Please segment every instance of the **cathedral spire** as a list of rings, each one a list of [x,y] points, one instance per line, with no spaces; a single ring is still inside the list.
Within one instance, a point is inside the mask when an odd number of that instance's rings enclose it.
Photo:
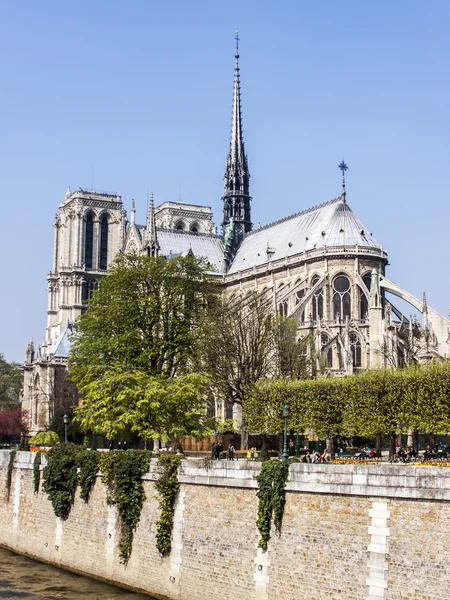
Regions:
[[[131,217],[130,223],[133,224],[135,224],[135,215],[136,211],[135,206],[135,202],[133,198],[132,200]]]
[[[147,216],[146,231],[146,247],[148,256],[157,256],[160,248],[158,243],[156,225],[154,202],[154,196],[152,191],[150,197],[149,208]]]
[[[239,40],[238,31],[236,31],[236,41],[233,102],[231,132],[230,142],[224,179],[224,216],[222,225],[225,245],[225,261],[228,268],[245,234],[250,231],[252,227],[250,209],[249,181],[250,177],[244,144],[243,135],[241,100],[239,58]]]

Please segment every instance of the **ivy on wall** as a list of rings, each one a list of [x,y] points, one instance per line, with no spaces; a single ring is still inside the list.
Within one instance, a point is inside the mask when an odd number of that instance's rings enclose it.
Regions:
[[[174,507],[176,497],[180,487],[177,471],[182,457],[177,455],[161,455],[158,460],[157,471],[159,474],[159,478],[155,483],[155,487],[160,496],[159,503],[160,513],[160,517],[157,523],[156,545],[158,550],[162,556],[166,556],[170,553],[171,547],[171,536],[173,527]]]
[[[6,483],[7,501],[9,502],[11,488],[12,478],[12,474],[14,467],[14,463],[17,452],[16,450],[11,450],[9,460],[6,477]]]
[[[98,471],[99,471],[100,453],[95,450],[81,450],[78,456],[79,472],[78,480],[81,489],[80,492],[80,497],[85,501],[83,502],[88,503],[91,492],[95,484]]]
[[[79,447],[69,443],[65,443],[54,447],[48,452],[47,459],[47,464],[43,472],[43,477],[44,481],[43,488],[52,504],[55,515],[63,519],[67,519],[74,501],[76,489],[78,484],[78,463]]]
[[[40,480],[40,468],[42,451],[38,451],[35,455],[33,466],[34,493],[36,494],[39,492]]]
[[[261,472],[256,478],[258,482],[259,489],[257,495],[259,501],[258,506],[258,515],[257,524],[261,537],[258,546],[264,550],[267,550],[267,545],[270,538],[272,517],[273,515],[275,530],[280,535],[285,505],[285,488],[288,476],[289,464],[290,463],[276,460],[268,460],[262,464]]]
[[[133,534],[137,527],[145,498],[144,486],[141,477],[148,472],[151,453],[147,451],[136,450],[124,451],[112,451],[102,454],[99,464],[100,471],[104,474],[104,480],[107,490],[107,504],[117,506],[120,522],[120,529],[119,552],[121,562],[126,565],[131,554],[132,548]]]

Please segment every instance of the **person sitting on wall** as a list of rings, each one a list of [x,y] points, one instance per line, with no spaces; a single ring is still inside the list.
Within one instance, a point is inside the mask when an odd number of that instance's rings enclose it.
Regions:
[[[214,441],[211,446],[211,458],[214,459],[216,458],[216,444]]]
[[[302,460],[303,463],[311,463],[311,457],[309,451],[306,451],[306,454],[303,455]]]
[[[316,464],[321,462],[321,460],[319,452],[316,449],[312,455],[311,462]]]

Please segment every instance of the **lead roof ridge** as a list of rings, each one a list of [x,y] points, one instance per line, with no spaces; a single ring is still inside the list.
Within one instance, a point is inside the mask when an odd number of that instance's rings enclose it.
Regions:
[[[257,229],[251,231],[246,234],[244,238],[245,239],[250,236],[261,231],[272,227],[279,224],[311,212],[318,209],[337,202],[342,201],[342,195],[334,198],[309,208],[287,216],[283,218],[265,225]],[[350,212],[351,210],[349,206]]]

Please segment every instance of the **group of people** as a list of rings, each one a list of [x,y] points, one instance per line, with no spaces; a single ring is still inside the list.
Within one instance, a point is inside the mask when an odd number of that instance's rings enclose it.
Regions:
[[[216,443],[214,442],[211,447],[211,455],[213,459],[218,460],[225,459],[230,460],[234,460],[235,456],[235,450],[234,446],[230,443],[227,450],[224,455],[224,449],[223,445],[221,441]]]
[[[307,450],[305,454],[303,455],[301,459],[303,463],[310,463],[314,464],[323,463],[329,463],[331,459],[330,455],[326,450],[321,454],[316,450],[311,453]]]

